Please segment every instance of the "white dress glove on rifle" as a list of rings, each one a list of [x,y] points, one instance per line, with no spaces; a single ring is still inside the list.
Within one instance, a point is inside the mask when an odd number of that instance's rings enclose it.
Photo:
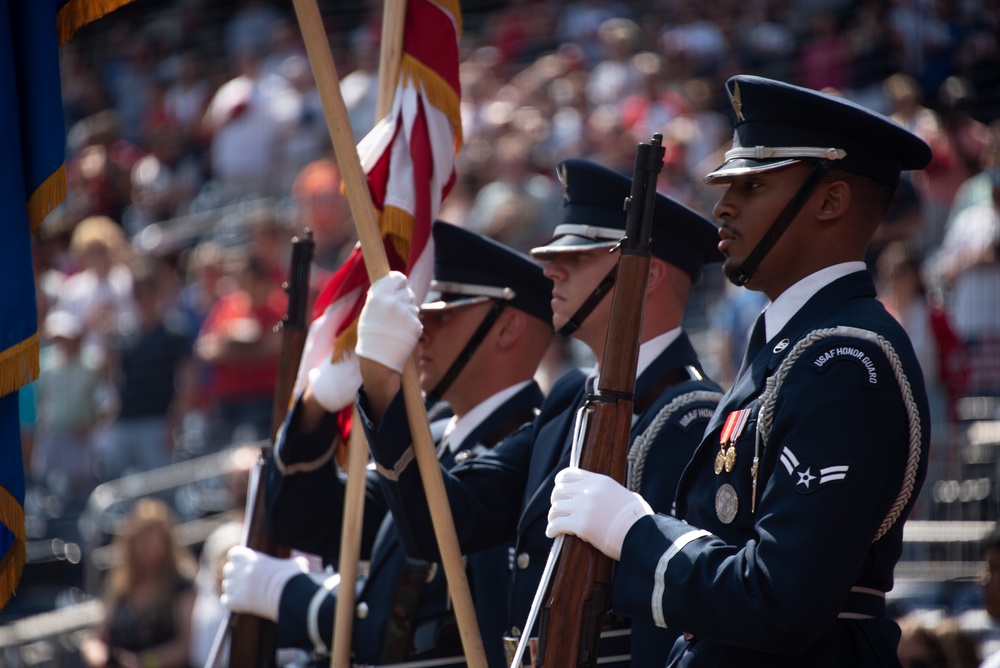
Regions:
[[[422,327],[415,295],[409,286],[404,274],[394,271],[372,283],[368,291],[366,301],[359,317],[356,352],[358,356],[377,362],[397,372],[401,373],[422,333]]]
[[[228,560],[223,569],[221,604],[234,612],[251,614],[277,622],[278,613],[282,591],[289,580],[296,575],[308,572],[308,562],[303,556],[292,559],[278,559],[243,546],[234,546],[227,553]]]
[[[561,533],[574,535],[592,544],[609,557],[619,561],[625,536],[636,521],[647,515],[653,515],[651,507],[642,497],[626,488],[607,476],[573,467],[568,467],[557,474],[551,500],[546,536],[552,538]]]
[[[358,388],[362,381],[358,361],[354,353],[346,353],[341,360],[335,362],[328,356],[323,359],[318,366],[309,371],[308,378],[314,396],[321,406],[329,412],[334,413],[353,403]]]

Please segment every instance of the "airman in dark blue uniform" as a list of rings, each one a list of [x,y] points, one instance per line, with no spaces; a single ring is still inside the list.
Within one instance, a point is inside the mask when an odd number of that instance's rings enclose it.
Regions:
[[[418,369],[421,385],[436,407],[444,402],[451,408],[430,422],[443,468],[476,458],[533,421],[544,397],[532,376],[552,337],[550,298],[551,283],[531,259],[487,238],[439,221],[432,228],[435,252],[434,276],[426,302],[421,305],[415,332],[419,337]],[[353,660],[365,665],[442,659],[444,666],[463,653],[442,567],[438,564],[407,557],[378,479],[382,476],[371,466],[367,474],[361,558],[371,560],[367,575],[357,582],[352,645]],[[322,556],[334,564],[339,556],[346,481],[336,468],[332,454],[338,439],[337,414],[317,407],[308,390],[291,412],[267,472],[268,525],[276,539],[285,545]],[[336,576],[293,573],[281,589],[277,620],[279,646],[306,648],[321,656],[330,646],[339,582]],[[510,545],[467,556],[467,571],[482,635],[500,636],[506,621],[504,604]],[[388,410],[380,436],[405,449],[411,446],[401,399]],[[492,668],[503,665],[502,648],[497,643],[487,655]],[[408,342],[401,354],[409,358],[413,345]],[[478,375],[484,369],[492,370],[489,378]]]
[[[932,156],[926,144],[891,121],[842,99],[758,77],[736,76],[727,82],[735,119],[735,138],[724,164],[705,178],[728,188],[715,207],[725,274],[736,284],[764,292],[772,301],[757,321],[741,371],[722,400],[680,482],[675,516],[652,513],[606,477],[569,470],[557,478],[548,533],[575,533],[620,560],[613,585],[613,608],[619,612],[685,632],[672,651],[668,666],[897,666],[898,626],[885,616],[885,600],[902,547],[903,524],[924,479],[930,425],[921,372],[906,333],[876,300],[873,282],[863,263],[865,249],[890,200],[902,169],[922,169]],[[585,505],[583,492],[633,507],[639,517],[608,540],[597,532],[604,510]]]
[[[719,386],[704,377],[693,347],[680,326],[687,295],[706,263],[720,260],[715,226],[699,214],[663,196],[657,196],[652,233],[652,261],[634,401],[635,410],[629,484],[646,494],[659,509],[669,510],[682,467],[687,462],[721,394]],[[524,627],[552,542],[544,532],[554,474],[569,463],[577,412],[594,388],[592,380],[572,373],[555,384],[531,428],[514,435],[492,451],[443,473],[462,553],[469,553],[515,540],[512,572],[509,577],[507,636],[518,636]],[[565,195],[564,217],[551,242],[531,254],[546,263],[545,273],[554,281],[552,296],[553,324],[562,335],[576,337],[594,351],[599,364],[615,362],[601,359],[607,332],[617,255],[610,251],[623,235],[626,217],[622,204],[630,191],[631,179],[588,161],[572,160],[560,164],[558,171]],[[403,535],[409,553],[428,559],[437,559],[437,549],[418,474],[412,466],[385,482],[393,515],[410,527]],[[372,415],[381,411],[372,405],[363,355],[361,369],[365,380],[359,403],[375,459],[382,470],[396,470],[405,454],[400,439],[386,439]],[[673,634],[641,621],[632,630],[633,665],[648,665],[665,659]],[[500,636],[483,638],[484,646],[500,646]]]

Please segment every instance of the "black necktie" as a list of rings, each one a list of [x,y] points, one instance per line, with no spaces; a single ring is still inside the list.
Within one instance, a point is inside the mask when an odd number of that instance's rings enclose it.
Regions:
[[[766,342],[766,328],[764,311],[757,318],[751,331],[747,346],[746,352],[739,372],[737,378],[742,376],[764,346]]]

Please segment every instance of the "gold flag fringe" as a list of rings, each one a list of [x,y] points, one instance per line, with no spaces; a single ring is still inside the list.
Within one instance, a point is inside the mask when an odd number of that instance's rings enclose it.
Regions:
[[[59,45],[65,44],[79,28],[131,2],[133,0],[70,0],[58,13],[57,19],[59,34]]]
[[[412,77],[415,86],[423,87],[429,101],[444,113],[452,125],[454,133],[454,149],[457,156],[464,143],[461,119],[459,97],[455,90],[435,71],[414,57],[408,54],[403,54],[400,65],[400,80],[405,86]]]
[[[27,201],[30,230],[32,234],[36,233],[46,216],[54,210],[65,199],[67,191],[66,166],[63,164],[37,187],[29,197]]]
[[[0,397],[13,392],[37,378],[39,374],[39,357],[40,347],[38,334],[34,333],[26,339],[0,353]]]
[[[399,258],[409,258],[409,254],[413,235],[413,228],[415,223],[413,215],[398,207],[387,206],[379,215],[379,226],[383,237],[389,240]]]
[[[0,520],[14,535],[14,540],[10,548],[0,559],[0,609],[6,604],[14,593],[21,576],[26,556],[24,520],[24,513],[21,504],[5,489],[0,486]]]
[[[342,360],[346,353],[354,350],[357,342],[357,332],[358,320],[356,317],[338,336],[334,344],[332,359],[336,361]]]

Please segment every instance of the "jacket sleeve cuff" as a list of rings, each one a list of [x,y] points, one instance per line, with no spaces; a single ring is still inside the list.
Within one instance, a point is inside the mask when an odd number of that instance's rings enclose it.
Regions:
[[[412,441],[402,392],[398,392],[384,414],[377,429],[369,417],[368,400],[362,387],[358,394],[359,416],[367,438],[377,469],[383,476],[392,479],[405,468],[413,458]]]
[[[308,431],[294,431],[291,426],[297,423],[302,401],[300,397],[295,400],[292,408],[288,413],[280,429],[274,451],[275,463],[283,474],[288,475],[308,470],[313,470],[327,463],[334,453],[338,436],[337,414],[327,412],[314,430]]]

